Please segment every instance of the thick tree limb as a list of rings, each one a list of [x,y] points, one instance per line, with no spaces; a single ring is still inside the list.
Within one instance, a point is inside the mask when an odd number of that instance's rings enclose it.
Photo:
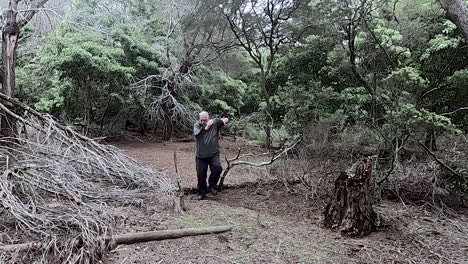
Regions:
[[[233,228],[230,226],[212,226],[214,227],[195,228],[179,229],[171,230],[155,231],[136,233],[131,233],[120,235],[115,236],[114,239],[116,244],[129,244],[160,240],[180,238],[183,237],[192,236],[221,233],[230,231]]]
[[[239,160],[239,158],[249,156],[255,156],[252,154],[241,155],[241,150],[239,147],[236,157],[229,159],[226,156],[225,159],[227,164],[227,168],[224,170],[219,183],[219,188],[222,188],[224,184],[224,181],[230,170],[234,167],[240,165],[244,165],[254,167],[259,167],[268,166],[294,148],[303,140],[301,139],[297,139],[290,145],[282,150],[278,152],[273,154],[269,160],[263,162],[257,163],[252,162],[248,161]]]
[[[446,12],[447,18],[454,23],[461,32],[466,40],[468,41],[468,8],[464,1],[465,0],[439,0],[442,7]]]
[[[113,238],[115,245],[140,243],[145,242],[161,240],[180,238],[182,237],[221,233],[230,231],[233,228],[230,226],[212,226],[214,227],[194,228],[181,229],[167,230],[162,230],[145,232],[135,233],[130,233],[119,235],[113,236]],[[0,246],[0,251],[23,251],[35,246],[39,246],[39,243],[24,243],[22,244],[16,244],[12,245]]]
[[[439,164],[445,168],[449,171],[455,176],[462,180],[465,180],[464,177],[463,177],[454,170],[447,165],[439,159],[438,159],[436,155],[432,152],[423,144],[419,142],[419,144],[434,160]]]

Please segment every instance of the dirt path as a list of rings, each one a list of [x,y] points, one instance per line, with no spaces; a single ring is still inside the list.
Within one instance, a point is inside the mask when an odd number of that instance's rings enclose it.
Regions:
[[[194,200],[193,196],[187,196],[188,211],[181,216],[152,205],[146,205],[142,208],[135,207],[115,208],[124,213],[117,221],[117,233],[229,224],[234,226],[234,230],[228,233],[120,246],[105,259],[103,263],[286,263],[468,263],[468,230],[466,217],[449,218],[431,213],[423,208],[397,203],[384,202],[377,209],[388,227],[363,239],[355,239],[343,238],[338,234],[322,228],[320,223],[323,203],[305,199],[303,195],[287,193],[282,184],[226,190],[218,195],[203,201]],[[184,185],[195,187],[195,175],[193,161],[193,143],[132,143],[119,146],[144,164],[150,166],[167,168],[169,173],[173,172],[173,151],[177,149]],[[233,184],[263,180],[267,173],[263,170],[242,168],[233,172],[227,183]],[[236,145],[232,142],[222,141],[223,151],[229,155],[235,153]],[[302,186],[295,186],[299,191]]]
[[[270,190],[266,193],[258,192],[254,189],[247,189],[235,190],[231,189],[207,200],[203,201],[188,200],[189,211],[184,215],[169,214],[163,222],[154,226],[148,225],[149,222],[159,223],[158,214],[154,215],[151,221],[146,220],[142,222],[136,219],[146,215],[135,208],[136,215],[126,220],[127,226],[122,229],[126,231],[138,231],[138,229],[156,228],[160,229],[171,228],[182,228],[229,224],[234,226],[234,231],[225,234],[191,237],[175,240],[169,240],[129,246],[120,246],[109,258],[106,263],[311,263],[337,263],[346,260],[346,263],[353,263],[352,259],[345,258],[345,249],[339,246],[340,237],[332,233],[320,232],[320,228],[316,220],[305,219],[303,215],[294,214],[285,215],[288,204],[275,203],[272,208],[271,201],[281,198],[278,191]]]
[[[174,154],[175,150],[177,153],[178,165],[182,180],[182,186],[185,188],[197,186],[195,163],[195,142],[174,142],[154,143],[132,142],[123,144],[121,143],[114,144],[121,149],[144,165],[150,167],[164,169],[168,171],[169,177],[175,177]],[[267,180],[268,176],[264,169],[258,169],[246,167],[234,167],[231,171],[229,175],[226,179],[226,184],[236,185],[248,182],[255,182]],[[222,166],[226,168],[225,155],[229,158],[235,157],[238,151],[238,145],[232,138],[225,138],[220,141],[220,155]],[[250,152],[260,152],[263,151],[254,145],[247,142],[241,142],[243,151]]]

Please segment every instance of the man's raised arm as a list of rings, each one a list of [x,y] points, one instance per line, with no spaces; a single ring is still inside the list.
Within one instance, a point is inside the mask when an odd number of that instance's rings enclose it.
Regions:
[[[200,122],[197,121],[194,125],[194,127],[193,132],[195,137],[198,137],[200,134],[202,130],[202,126],[201,126]]]
[[[227,124],[228,124],[229,120],[228,118],[219,118],[218,120],[217,118],[218,127],[221,127]]]

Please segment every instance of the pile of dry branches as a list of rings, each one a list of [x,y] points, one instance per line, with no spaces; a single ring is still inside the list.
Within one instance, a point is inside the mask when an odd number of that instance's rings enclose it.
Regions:
[[[167,205],[177,202],[175,184],[167,178],[162,171],[145,168],[114,147],[101,144],[57,123],[53,118],[42,114],[0,93],[1,101],[9,103],[10,107],[0,103],[1,114],[15,118],[22,128],[17,137],[0,139],[0,222],[1,229],[0,244],[8,245],[24,242],[37,242],[36,247],[27,254],[10,251],[0,252],[0,262],[51,263],[90,263],[100,258],[112,245],[112,216],[107,213],[107,203],[140,203],[144,201],[159,202]]]

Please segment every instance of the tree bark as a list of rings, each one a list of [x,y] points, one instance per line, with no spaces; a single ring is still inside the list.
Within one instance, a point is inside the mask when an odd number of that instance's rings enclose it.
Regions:
[[[174,128],[173,126],[173,122],[169,108],[171,107],[165,105],[162,107],[164,107],[163,111],[164,113],[164,117],[163,132],[162,139],[165,141],[170,141],[172,137]]]
[[[212,226],[214,227],[196,228],[192,228],[169,230],[164,230],[154,231],[135,233],[131,233],[113,236],[113,238],[115,245],[124,244],[131,244],[138,243],[161,240],[170,239],[180,238],[182,237],[221,233],[230,231],[233,228],[230,226]],[[18,251],[27,250],[32,247],[39,245],[35,243],[25,243],[23,244],[19,244],[0,246],[0,251]]]
[[[359,237],[367,235],[376,229],[377,223],[377,216],[373,209],[372,204],[373,195],[370,180],[372,172],[372,162],[368,160],[363,160],[357,164],[354,176],[343,172],[335,182],[335,187],[333,196],[326,207],[324,214],[325,216],[324,223],[326,227],[339,230],[343,236]]]
[[[466,40],[468,41],[468,8],[464,1],[465,0],[439,0],[442,7],[446,12],[447,18],[454,23],[461,32]]]
[[[230,226],[213,226],[215,227],[197,228],[193,228],[170,230],[155,231],[136,233],[132,233],[114,236],[115,244],[129,244],[160,240],[180,238],[182,237],[202,235],[209,234],[213,234],[225,232],[229,231],[233,228]]]
[[[428,129],[426,131],[425,143],[424,143],[427,148],[432,150],[433,151],[437,151],[437,140],[434,129],[432,128]]]
[[[15,93],[15,82],[16,78],[15,76],[16,54],[18,43],[20,28],[17,19],[17,5],[16,1],[10,1],[9,9],[6,13],[6,24],[2,32],[2,68],[3,72],[2,79],[2,93],[10,97],[14,97]],[[12,117],[3,113],[2,114],[0,122],[1,136],[6,137],[14,137],[16,134],[16,120]],[[6,103],[5,106],[11,107],[11,104]]]
[[[12,98],[15,96],[16,82],[15,84],[16,78],[15,71],[18,42],[21,28],[31,21],[40,8],[42,8],[49,0],[40,0],[34,1],[30,9],[25,11],[19,20],[17,16],[18,12],[18,3],[20,0],[9,0],[9,6],[4,15],[5,23],[2,32],[2,68],[3,72],[2,79],[2,88],[1,92],[7,96]],[[0,112],[0,137],[15,137],[17,132],[17,128],[16,120],[11,115],[7,115],[3,112]],[[10,105],[6,102],[5,106],[10,107]]]
[[[264,128],[266,136],[265,141],[265,147],[266,149],[271,150],[272,141],[271,132],[271,128],[273,120],[272,119],[272,107],[270,101],[270,96],[268,92],[267,83],[267,76],[262,67],[261,74],[262,74],[261,79],[261,87],[263,96],[266,104],[265,115],[265,121]]]

